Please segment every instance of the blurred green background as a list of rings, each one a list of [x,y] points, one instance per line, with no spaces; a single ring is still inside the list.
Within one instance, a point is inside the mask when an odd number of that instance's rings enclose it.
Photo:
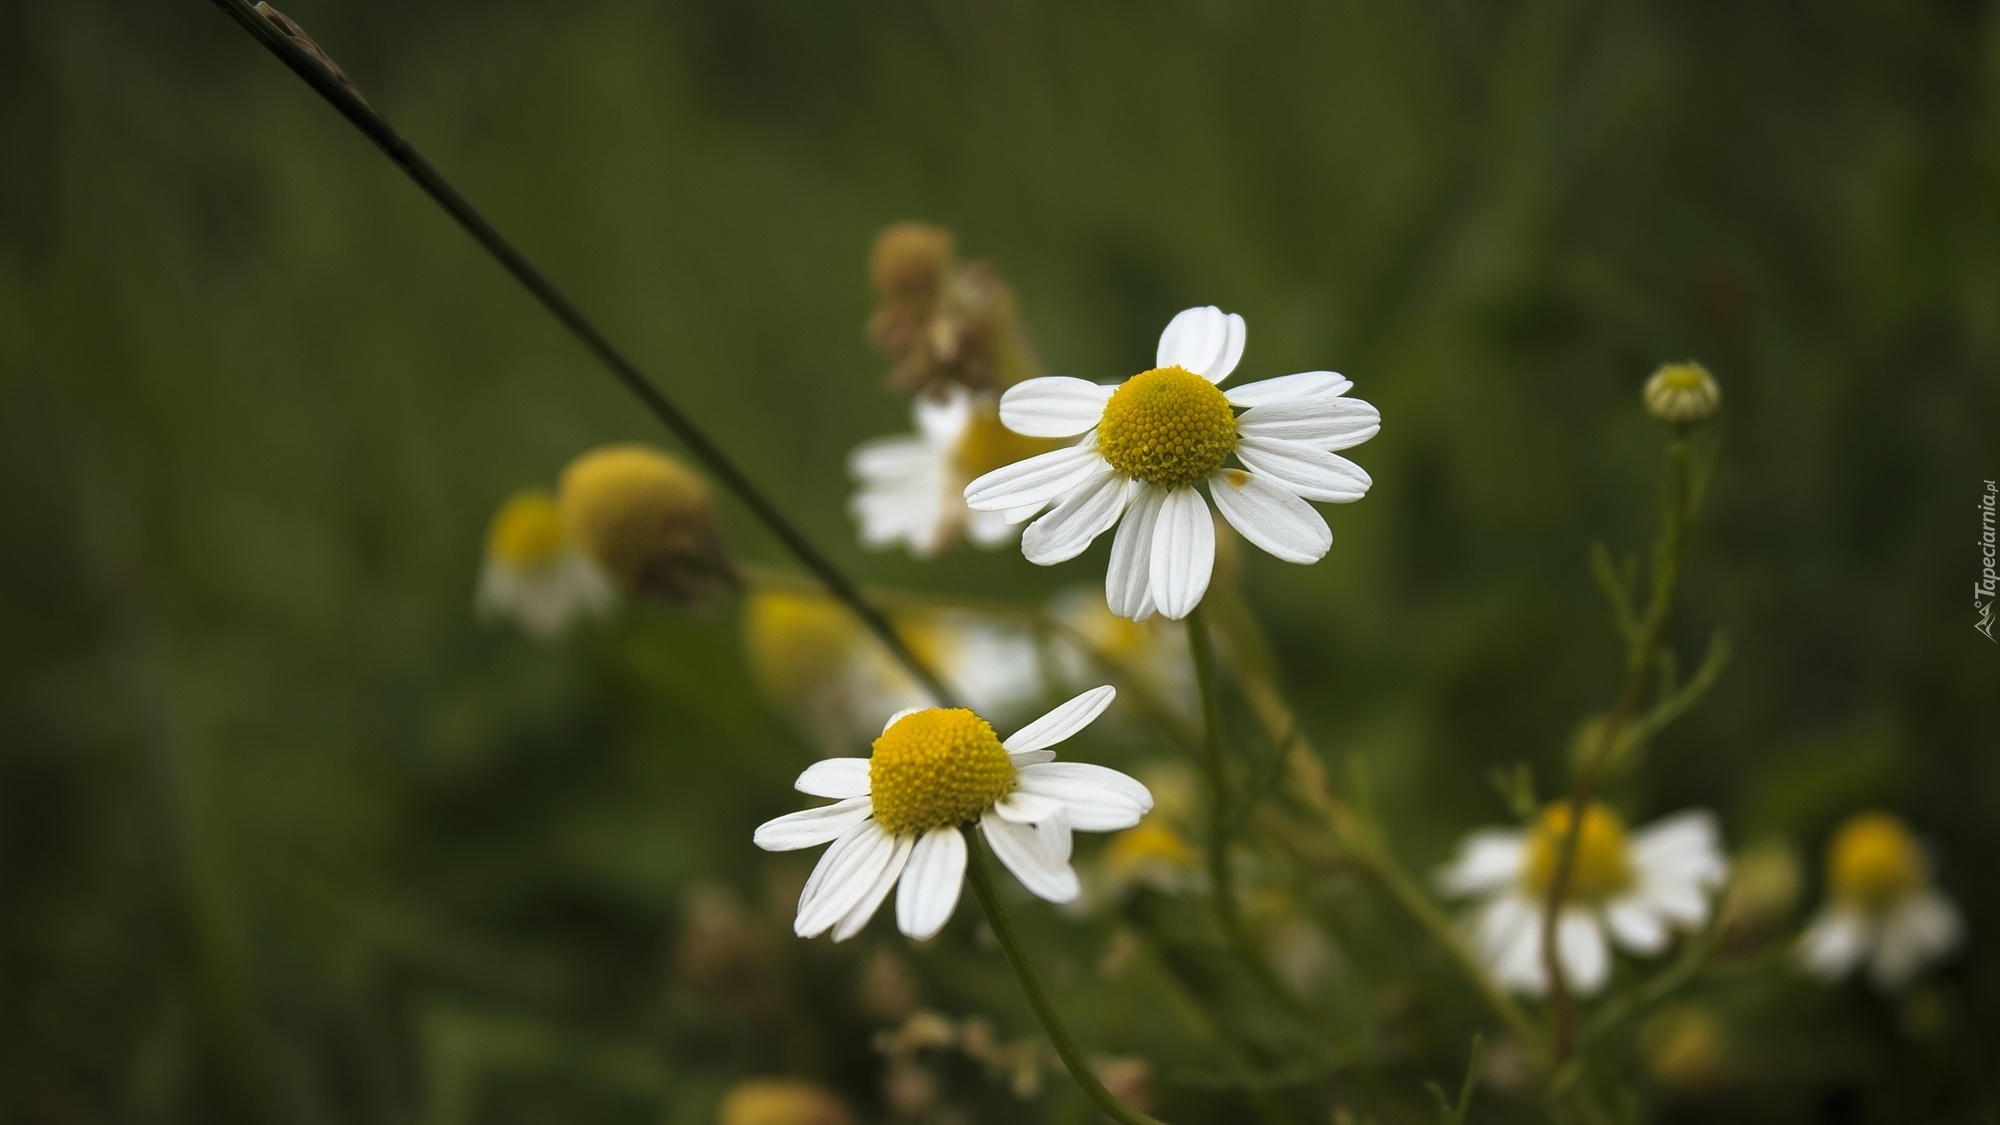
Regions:
[[[1737,659],[1620,797],[1642,819],[1694,803],[1718,809],[1731,845],[1780,835],[1813,858],[1831,823],[1866,804],[1899,810],[1929,839],[1972,933],[1968,952],[1908,999],[1803,985],[1778,969],[1718,998],[1748,1067],[1721,1095],[1648,1097],[1646,1119],[1832,1122],[1992,1121],[2000,1110],[2000,926],[1989,863],[2000,847],[2000,652],[1970,628],[1980,488],[2000,471],[2000,6],[1966,2],[1107,3],[498,2],[287,3],[372,100],[859,576],[932,592],[1026,597],[1101,577],[1106,544],[1053,572],[963,549],[937,565],[860,551],[844,513],[846,450],[908,421],[863,339],[868,241],[894,219],[941,221],[1008,276],[1050,369],[1105,380],[1135,371],[1175,309],[1214,302],[1249,320],[1243,378],[1337,367],[1387,420],[1356,456],[1377,481],[1365,502],[1332,510],[1334,552],[1312,569],[1248,557],[1249,585],[1319,746],[1365,757],[1405,859],[1427,870],[1465,829],[1506,819],[1487,772],[1523,760],[1554,791],[1573,723],[1614,691],[1619,655],[1583,565],[1591,538],[1641,550],[1652,532],[1663,433],[1638,409],[1638,385],[1660,360],[1700,358],[1723,385],[1722,453],[1677,627],[1684,652],[1726,627]],[[849,997],[873,947],[902,947],[880,920],[860,942],[781,944],[793,1038],[685,980],[690,893],[722,887],[783,935],[751,828],[797,803],[788,782],[813,751],[749,684],[733,605],[694,620],[649,608],[553,649],[476,625],[469,612],[485,522],[498,500],[599,441],[665,437],[538,308],[362,139],[209,3],[0,2],[0,638],[0,1119],[12,1122],[706,1122],[730,1080],[770,1072],[822,1078],[876,1120],[878,1063]],[[1427,959],[1382,1053],[1396,1086],[1457,1079],[1472,1002]],[[929,1004],[1033,1031],[994,953],[953,942],[915,959]],[[1092,1049],[1149,1056],[1147,996],[1087,979],[1064,993]],[[1058,1075],[1038,1102],[971,1073],[952,1087],[978,1120],[1087,1120]],[[1058,979],[1099,955],[1103,930],[1030,905],[1021,918]],[[1231,1119],[1155,1054],[1155,1104],[1186,1119]],[[1400,922],[1358,885],[1336,898],[1386,943]],[[782,562],[776,544],[725,503],[731,541],[747,558]],[[1532,1119],[1532,1103],[1488,1100],[1493,1119]]]

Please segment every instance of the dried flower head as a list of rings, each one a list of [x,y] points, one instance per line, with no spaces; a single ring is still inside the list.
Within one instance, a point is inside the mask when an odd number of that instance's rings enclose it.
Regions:
[[[935,225],[907,221],[886,227],[877,237],[870,259],[870,276],[879,298],[868,325],[869,341],[894,362],[887,382],[906,394],[940,394],[954,386],[974,391],[995,392],[1040,372],[1021,331],[1012,293],[989,263],[957,261],[951,231]]]

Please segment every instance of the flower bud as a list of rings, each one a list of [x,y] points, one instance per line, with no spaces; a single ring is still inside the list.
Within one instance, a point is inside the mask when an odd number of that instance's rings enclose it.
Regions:
[[[1674,424],[1691,424],[1708,420],[1718,411],[1720,400],[1719,387],[1710,372],[1698,362],[1663,364],[1646,382],[1643,392],[1643,401],[1648,412],[1657,419]]]
[[[954,236],[948,228],[919,222],[901,222],[886,227],[877,235],[870,257],[870,275],[873,285],[882,296],[889,299],[927,302],[935,299],[947,268],[952,264],[954,256]]]
[[[854,1125],[855,1117],[839,1095],[816,1083],[796,1078],[763,1078],[738,1082],[726,1095],[718,1113],[718,1125]]]
[[[740,584],[723,542],[708,486],[700,476],[660,450],[637,443],[601,446],[575,458],[563,472],[560,490],[561,514],[572,537],[626,592],[657,598],[678,607],[704,604]]]

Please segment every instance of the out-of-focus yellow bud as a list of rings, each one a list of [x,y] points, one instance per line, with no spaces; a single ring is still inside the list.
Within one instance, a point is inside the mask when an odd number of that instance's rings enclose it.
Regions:
[[[856,1118],[839,1095],[816,1083],[797,1078],[764,1078],[741,1081],[726,1094],[718,1113],[718,1125],[854,1125]]]
[[[553,498],[542,490],[528,490],[512,494],[496,513],[489,527],[487,549],[490,556],[507,564],[521,568],[538,568],[552,563],[566,546],[567,538],[559,510]]]
[[[723,543],[708,485],[700,476],[664,452],[647,445],[632,443],[602,446],[575,458],[563,472],[560,487],[560,506],[564,522],[576,543],[628,592],[657,598],[677,606],[693,606],[708,602],[739,585],[735,568]]]
[[[1797,851],[1790,842],[1781,838],[1762,841],[1747,848],[1731,863],[1730,881],[1723,900],[1722,915],[1729,926],[1760,930],[1771,928],[1783,922],[1797,904],[1803,883],[1801,864]]]
[[[1835,898],[1875,912],[1903,898],[1929,881],[1929,865],[1913,834],[1900,819],[1882,812],[1864,812],[1847,819],[1836,832],[1827,850],[1827,884]]]
[[[884,228],[877,235],[870,255],[870,278],[876,290],[886,298],[911,301],[928,301],[934,299],[946,273],[954,259],[954,236],[948,228],[921,222],[900,222]]]
[[[1137,826],[1114,836],[1106,849],[1105,862],[1108,873],[1120,883],[1142,882],[1164,891],[1177,891],[1186,888],[1192,874],[1199,870],[1199,859],[1191,846],[1176,832],[1157,819],[1148,819]]]
[[[1675,424],[1688,424],[1706,421],[1718,411],[1721,397],[1719,387],[1710,372],[1699,363],[1689,362],[1664,364],[1646,382],[1642,396],[1647,411],[1656,419]]]
[[[1727,1076],[1729,1044],[1722,1022],[1706,1007],[1695,1004],[1677,1004],[1658,1013],[1643,1023],[1637,1035],[1645,1071],[1650,1081],[1667,1090],[1680,1093],[1698,1093],[1712,1088]]]
[[[843,678],[863,628],[846,606],[822,595],[774,590],[756,590],[746,600],[745,644],[755,674],[767,692],[781,701],[798,702],[818,694],[826,684]]]

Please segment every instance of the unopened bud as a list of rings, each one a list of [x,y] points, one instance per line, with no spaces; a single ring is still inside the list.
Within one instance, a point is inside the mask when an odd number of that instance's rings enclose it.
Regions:
[[[1710,372],[1698,362],[1664,364],[1646,382],[1643,392],[1643,401],[1648,412],[1657,419],[1674,424],[1688,424],[1706,421],[1718,411],[1721,396],[1719,387]]]
[[[730,1089],[718,1111],[718,1125],[853,1125],[855,1117],[842,1099],[832,1091],[816,1083],[795,1078],[763,1078],[740,1082]]]
[[[679,607],[703,604],[740,584],[720,533],[708,485],[700,476],[660,450],[636,443],[595,448],[572,461],[561,476],[560,503],[564,521],[575,541],[628,592],[657,598]]]

